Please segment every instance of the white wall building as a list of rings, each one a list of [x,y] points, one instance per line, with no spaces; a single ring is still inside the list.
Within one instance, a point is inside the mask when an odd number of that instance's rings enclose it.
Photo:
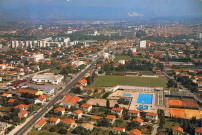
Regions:
[[[141,48],[146,48],[146,40],[142,40],[141,42],[140,40],[138,46]]]
[[[31,60],[37,62],[42,59],[44,59],[44,54],[35,54],[31,56],[30,59]]]
[[[34,82],[42,83],[45,82],[53,84],[57,84],[61,82],[63,82],[61,81],[65,78],[64,77],[63,75],[55,75],[52,73],[43,73],[45,74],[40,75],[42,74],[38,75],[34,75],[32,79]]]
[[[76,67],[78,67],[84,64],[86,64],[82,61],[74,61],[70,64],[72,65],[76,65]]]

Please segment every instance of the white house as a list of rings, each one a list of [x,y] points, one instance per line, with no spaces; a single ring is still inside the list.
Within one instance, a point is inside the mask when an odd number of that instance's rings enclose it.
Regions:
[[[125,60],[119,60],[118,63],[124,65],[125,65]]]
[[[41,119],[38,121],[37,122],[34,126],[34,128],[38,129],[36,130],[41,130],[42,127],[46,124],[46,120],[45,119]]]
[[[50,121],[50,124],[57,125],[60,121],[60,119],[59,118],[51,117],[49,121]]]
[[[81,105],[81,110],[83,110],[85,112],[90,112],[92,109],[92,105],[91,104],[87,104],[85,103]]]
[[[158,114],[156,113],[151,112],[147,112],[146,114],[146,118],[153,120],[158,120]]]
[[[34,103],[35,104],[44,104],[45,100],[46,102],[46,97],[43,95],[42,95],[36,99]]]
[[[92,131],[94,127],[92,124],[86,123],[82,123],[81,126],[86,129]]]

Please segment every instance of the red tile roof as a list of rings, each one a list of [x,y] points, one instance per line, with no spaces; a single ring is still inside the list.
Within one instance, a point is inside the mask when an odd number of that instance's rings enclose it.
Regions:
[[[29,105],[21,104],[14,107],[16,109],[21,109],[29,107],[27,106]]]
[[[198,133],[202,133],[202,127],[196,127],[195,130],[195,134],[197,132]]]
[[[72,104],[76,104],[79,100],[80,98],[77,96],[72,96],[68,95],[61,101],[64,102],[71,102]]]
[[[75,110],[74,113],[79,114],[83,112],[80,110]]]
[[[27,93],[35,95],[37,92],[38,91],[30,90],[22,89],[18,89],[18,91],[16,92],[23,93]]]
[[[66,110],[64,109],[66,108],[58,107],[53,110],[55,111],[59,111],[60,112],[64,110]]]
[[[173,132],[176,131],[178,131],[183,132],[183,128],[179,127],[180,126],[176,126],[172,128]]]
[[[51,116],[50,121],[55,122],[57,122],[59,118],[52,117]]]
[[[101,119],[103,117],[97,116],[93,116],[90,118],[97,120]]]
[[[66,123],[70,124],[74,123],[74,120],[70,119],[65,119],[61,120],[62,123]]]
[[[129,110],[128,113],[137,114],[141,111],[135,110]]]
[[[133,129],[129,131],[129,135],[140,135],[141,133],[141,131],[137,129]]]
[[[147,112],[146,115],[147,116],[157,116],[159,114],[151,112]]]
[[[88,108],[92,106],[91,104],[87,104],[85,103],[81,105],[81,107]]]
[[[42,101],[46,99],[47,98],[43,95],[41,95],[41,96],[37,98],[41,101]]]
[[[113,115],[108,115],[107,114],[106,119],[115,119],[117,117]]]
[[[125,128],[113,127],[114,130],[123,131],[124,129]]]
[[[41,119],[35,123],[41,126],[43,126],[46,122],[46,120],[44,119]]]
[[[5,97],[9,96],[9,94],[8,93],[4,93],[0,96]]]
[[[136,121],[140,123],[140,124],[143,123],[143,120],[139,117],[136,118],[132,120],[135,121]]]
[[[120,112],[124,109],[120,108],[112,108],[112,111],[118,111]]]
[[[13,103],[16,99],[10,99],[9,98],[8,103]]]

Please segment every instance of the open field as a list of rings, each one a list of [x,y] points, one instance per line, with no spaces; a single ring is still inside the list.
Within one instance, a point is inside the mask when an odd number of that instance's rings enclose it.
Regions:
[[[122,55],[117,55],[114,59],[114,61],[118,62],[120,60],[126,59],[131,60],[132,58],[128,56]]]
[[[118,85],[124,85],[135,86],[152,87],[163,87],[164,85],[164,79],[162,78],[157,78],[141,77],[135,77],[121,76],[117,76],[113,75],[111,76],[108,75],[104,76],[99,76],[98,79],[97,77],[93,83],[93,87],[112,87]]]

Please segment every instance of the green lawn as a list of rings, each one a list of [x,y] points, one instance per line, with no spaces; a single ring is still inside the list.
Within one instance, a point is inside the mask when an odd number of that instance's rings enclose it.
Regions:
[[[61,135],[59,133],[55,132],[50,132],[46,129],[42,130],[44,129],[40,130],[32,129],[31,132],[28,133],[28,135]]]
[[[112,87],[118,85],[124,85],[135,86],[152,87],[163,87],[164,85],[164,78],[157,78],[141,77],[135,77],[121,76],[117,76],[113,75],[111,76],[107,75],[105,76],[100,76],[94,80],[96,81],[93,82],[93,86],[94,88],[99,87]]]
[[[133,59],[129,56],[121,55],[117,55],[114,59],[114,61],[118,62],[120,60],[126,59],[130,60]]]

